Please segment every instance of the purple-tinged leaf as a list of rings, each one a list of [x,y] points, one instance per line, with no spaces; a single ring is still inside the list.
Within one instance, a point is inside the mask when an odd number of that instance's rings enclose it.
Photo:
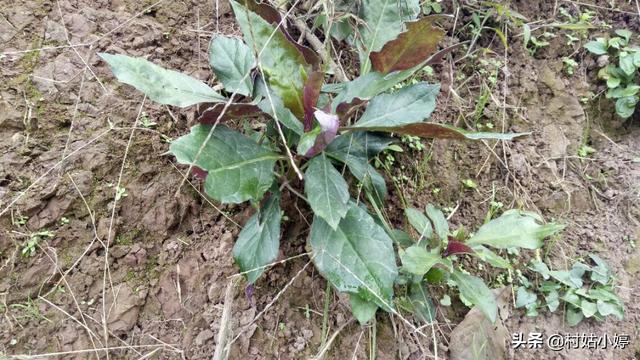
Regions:
[[[314,114],[321,128],[321,133],[317,136],[313,147],[309,150],[305,156],[312,157],[323,151],[336,137],[339,126],[339,119],[337,115],[328,113],[321,110],[316,110]]]
[[[345,127],[344,130],[363,131],[377,131],[416,136],[427,138],[453,139],[462,140],[479,140],[484,139],[511,140],[520,137],[530,135],[530,133],[502,133],[480,132],[471,132],[448,125],[428,122],[419,122],[400,126],[381,127],[383,126],[369,127]]]
[[[474,250],[465,244],[450,237],[449,236],[448,246],[442,254],[443,257],[447,257],[452,255],[463,254],[475,254]]]
[[[192,166],[192,170],[191,171],[192,173],[197,179],[202,180],[206,179],[208,172],[205,170],[197,166]]]
[[[373,69],[384,74],[391,72],[410,69],[426,60],[437,50],[437,46],[446,33],[441,29],[434,26],[435,21],[443,17],[439,15],[425,17],[417,21],[407,23],[407,30],[399,35],[397,38],[386,43],[381,50],[370,54]]]
[[[323,73],[319,71],[314,71],[308,77],[303,90],[304,121],[304,131],[307,132],[311,130],[313,126],[313,121],[314,113],[323,83],[324,79]]]
[[[219,122],[220,123],[231,120],[250,117],[257,117],[264,114],[258,106],[253,104],[239,103],[232,103],[227,108]],[[202,112],[195,122],[210,125],[215,123],[225,107],[225,103],[217,103]]]

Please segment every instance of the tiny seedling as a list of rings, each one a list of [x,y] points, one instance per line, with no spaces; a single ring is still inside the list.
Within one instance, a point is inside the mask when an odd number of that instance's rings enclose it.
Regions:
[[[563,60],[564,68],[565,72],[569,75],[573,75],[578,64],[574,59],[567,57],[565,57],[561,60]]]
[[[25,242],[22,249],[21,254],[26,257],[30,257],[34,255],[36,251],[40,241],[44,238],[52,238],[55,236],[54,233],[48,230],[44,230],[34,233],[30,234],[28,239]]]
[[[143,112],[141,115],[141,125],[145,128],[152,128],[156,126],[157,124],[157,123],[151,120],[147,113]]]
[[[601,68],[598,73],[598,78],[605,81],[608,89],[606,93],[606,98],[611,99],[615,99],[615,106],[616,112],[621,118],[626,119],[632,116],[640,99],[638,95],[640,88],[636,81],[637,69],[640,68],[640,48],[629,45],[633,34],[631,31],[624,29],[619,29],[615,31],[616,36],[608,38],[600,37],[593,41],[588,42],[584,47],[590,52],[595,55],[602,56],[607,56],[609,64]]]
[[[119,80],[133,86],[160,104],[184,107],[200,104],[199,117],[189,133],[170,142],[169,153],[204,180],[204,192],[217,202],[237,204],[249,202],[257,211],[243,226],[233,249],[234,260],[252,285],[278,257],[281,235],[282,199],[294,199],[309,205],[303,209],[312,217],[308,240],[310,256],[319,272],[336,290],[348,294],[354,316],[363,323],[372,319],[378,308],[394,313],[394,285],[399,276],[394,246],[399,240],[382,209],[388,195],[385,179],[370,162],[381,153],[388,156],[379,163],[384,167],[392,165],[395,139],[391,134],[409,136],[409,145],[420,151],[418,138],[445,138],[461,140],[499,139],[510,140],[527,134],[478,133],[427,121],[435,108],[440,86],[421,81],[414,75],[426,66],[436,62],[456,46],[438,51],[437,45],[446,33],[436,24],[444,18],[434,14],[418,19],[420,8],[418,1],[407,7],[378,6],[365,2],[335,5],[357,14],[364,22],[335,24],[340,33],[325,29],[326,33],[354,48],[359,55],[360,74],[351,81],[340,81],[328,58],[323,59],[308,48],[291,40],[279,12],[267,5],[249,1],[230,2],[244,39],[219,35],[213,38],[209,48],[210,64],[220,84],[221,92],[190,76],[163,68],[147,60],[123,55],[99,54]],[[478,282],[447,265],[465,297],[475,300],[466,281]],[[446,265],[452,260],[439,254],[446,249],[439,245],[438,254]],[[298,211],[286,214],[294,221],[301,221]],[[399,10],[406,22],[397,22]],[[447,240],[446,233],[439,234],[444,245]],[[125,196],[126,191],[118,189],[117,196]]]

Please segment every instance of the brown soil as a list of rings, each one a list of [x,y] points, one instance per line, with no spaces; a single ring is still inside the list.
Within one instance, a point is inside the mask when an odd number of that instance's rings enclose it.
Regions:
[[[317,353],[322,339],[323,307],[326,284],[305,256],[305,231],[298,236],[284,235],[281,258],[287,260],[269,269],[253,290],[243,291],[241,285],[225,300],[227,286],[239,279],[230,252],[245,216],[244,207],[213,204],[202,195],[198,181],[190,176],[183,182],[185,169],[174,166],[164,135],[173,138],[185,133],[194,110],[180,111],[152,104],[131,88],[118,84],[95,53],[104,51],[139,56],[208,81],[207,43],[214,33],[238,34],[227,4],[220,2],[218,19],[212,3],[192,0],[163,2],[116,0],[0,1],[0,212],[0,328],[0,357],[22,354],[53,354],[52,358],[212,358],[222,326],[232,331],[231,359],[308,359]],[[526,208],[568,225],[562,235],[544,249],[556,269],[590,253],[597,253],[613,267],[626,312],[624,320],[586,321],[574,328],[564,325],[562,311],[531,318],[514,309],[505,324],[509,332],[631,334],[631,345],[624,350],[585,351],[509,350],[509,359],[633,359],[640,351],[637,329],[640,249],[634,246],[640,239],[640,131],[637,120],[619,122],[604,95],[584,105],[579,99],[602,90],[595,79],[596,61],[577,46],[568,47],[560,30],[549,46],[531,56],[523,50],[521,35],[509,34],[509,56],[493,32],[483,32],[476,46],[491,49],[483,58],[507,61],[481,119],[504,131],[531,131],[532,136],[510,143],[481,143],[427,142],[428,153],[410,152],[398,157],[397,175],[408,176],[403,186],[392,189],[394,222],[402,226],[398,189],[410,205],[422,207],[428,202],[456,209],[450,223],[474,230],[485,217],[492,197],[510,207]],[[473,123],[473,112],[483,78],[477,71],[480,58],[470,57],[455,65],[450,62],[436,68],[444,88],[433,120],[465,126]],[[410,331],[398,318],[378,313],[375,342],[378,359],[430,359],[435,353],[429,327],[426,339]],[[347,299],[333,293],[328,322],[330,335],[340,328],[326,359],[369,358],[372,330],[352,321]],[[467,309],[454,302],[454,307],[439,307],[436,337],[438,358],[448,358],[450,331],[462,320]],[[556,19],[558,1],[514,1],[511,7],[532,21]],[[599,21],[638,30],[634,5],[622,4],[623,13],[595,8]],[[29,234],[45,230],[55,235],[42,238],[32,257],[20,255]],[[572,55],[580,64],[573,76],[565,74],[561,57]],[[583,143],[597,150],[588,160],[577,159],[576,152]],[[144,130],[137,120],[141,110],[158,126]],[[471,9],[462,7],[457,27],[471,22]],[[470,40],[469,32],[457,31],[447,42]],[[479,185],[476,191],[462,187],[462,179],[472,179]],[[474,79],[466,83],[455,77],[461,72]],[[220,322],[225,308],[232,313],[228,322]],[[115,201],[118,183],[127,193]],[[573,12],[578,7],[572,2],[559,2]],[[489,281],[498,274],[484,274]],[[446,3],[450,14],[457,9]],[[438,295],[448,290],[433,288]]]

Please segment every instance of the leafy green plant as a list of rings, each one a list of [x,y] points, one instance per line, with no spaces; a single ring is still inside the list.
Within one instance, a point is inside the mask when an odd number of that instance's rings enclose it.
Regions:
[[[635,111],[636,105],[640,99],[638,95],[640,88],[636,80],[637,69],[640,68],[640,48],[629,46],[633,33],[625,29],[619,29],[615,31],[616,36],[609,38],[600,37],[593,41],[588,42],[585,47],[588,51],[596,55],[603,56],[608,56],[609,64],[601,68],[598,73],[598,78],[606,81],[608,89],[606,94],[606,98],[616,100],[615,106],[617,115],[624,119],[631,117]]]
[[[594,318],[601,321],[607,316],[612,315],[619,319],[623,319],[624,313],[623,303],[614,291],[613,284],[614,280],[611,269],[605,261],[596,255],[589,255],[592,265],[588,265],[581,262],[575,262],[570,270],[550,270],[547,264],[538,259],[531,262],[529,268],[540,275],[544,279],[537,286],[527,281],[517,289],[516,307],[525,308],[528,316],[536,316],[539,309],[547,307],[553,313],[564,303],[566,321],[568,325],[572,326],[576,325],[586,318]]]
[[[442,211],[428,204],[424,212],[414,208],[406,208],[405,213],[409,222],[418,234],[418,239],[412,239],[407,235],[397,235],[405,240],[398,244],[402,266],[399,271],[407,280],[410,299],[415,288],[426,293],[425,283],[446,283],[458,289],[459,298],[468,306],[477,306],[489,320],[494,321],[497,313],[497,304],[490,289],[481,278],[470,274],[462,268],[461,261],[463,255],[475,256],[481,263],[486,263],[494,267],[504,269],[512,269],[511,263],[490,249],[512,249],[516,248],[529,249],[539,249],[543,244],[543,239],[554,234],[562,229],[562,225],[552,223],[544,224],[538,215],[524,211],[512,210],[504,212],[501,216],[482,225],[473,235],[469,235],[462,229],[452,232]],[[430,304],[431,320],[435,315],[435,308]],[[418,313],[423,311],[414,307],[404,306]],[[427,295],[428,303],[432,304],[431,298]]]
[[[55,234],[51,231],[47,230],[42,230],[37,232],[30,234],[28,239],[25,242],[21,251],[22,256],[29,257],[34,255],[38,246],[40,241],[44,238],[53,238]]]
[[[429,16],[417,19],[420,9],[417,2],[406,8],[390,3],[370,0],[348,5],[337,2],[335,6],[348,6],[365,22],[342,28],[345,41],[355,46],[360,56],[360,75],[351,81],[326,83],[325,66],[313,51],[293,41],[282,24],[288,21],[270,6],[249,1],[230,3],[245,40],[217,35],[210,44],[210,64],[223,89],[223,93],[190,76],[162,68],[146,60],[122,55],[100,54],[120,81],[133,86],[158,103],[183,107],[200,104],[203,110],[190,133],[172,141],[168,152],[203,180],[207,196],[223,203],[249,203],[257,210],[242,228],[233,250],[233,256],[249,283],[254,283],[277,257],[281,234],[283,191],[307,203],[313,215],[308,241],[316,268],[338,291],[348,293],[354,315],[363,323],[372,318],[378,308],[394,312],[394,285],[399,276],[394,249],[397,231],[390,227],[381,210],[387,196],[386,180],[370,163],[371,159],[396,141],[390,134],[469,140],[488,139],[509,140],[524,134],[470,132],[450,126],[426,121],[435,108],[440,86],[417,81],[393,91],[394,86],[408,79],[425,66],[441,59],[451,48],[438,51],[437,45],[445,32],[435,25],[441,16]],[[452,270],[467,298],[474,298],[466,284],[477,282],[464,273]],[[242,125],[245,121],[257,121],[266,123],[257,131]],[[349,184],[358,184],[361,191],[350,191]],[[440,234],[446,240],[446,233],[439,226]],[[227,126],[232,121],[239,121],[238,126]],[[440,213],[438,227],[444,219]]]

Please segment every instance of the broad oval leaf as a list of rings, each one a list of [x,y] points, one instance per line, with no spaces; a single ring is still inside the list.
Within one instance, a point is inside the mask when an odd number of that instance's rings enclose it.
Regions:
[[[264,271],[264,267],[277,259],[280,237],[281,212],[280,207],[280,193],[274,192],[269,197],[258,213],[254,214],[247,222],[240,233],[233,249],[233,255],[235,260],[242,272],[246,272],[247,282],[252,285]]]
[[[190,133],[175,140],[170,144],[169,153],[174,155],[180,164],[193,164],[207,172],[204,188],[208,196],[223,203],[239,203],[249,200],[259,200],[271,186],[274,176],[273,168],[276,161],[282,157],[259,145],[247,137],[222,125],[217,126],[197,159],[196,155],[212,129],[212,125],[198,125],[192,127]]]
[[[171,70],[167,70],[144,59],[104,53],[98,53],[100,57],[108,63],[113,73],[119,81],[131,85],[146,95],[152,100],[161,104],[185,107],[199,103],[214,102],[223,102],[227,100],[203,82],[185,74]]]
[[[387,235],[383,228],[376,224],[372,217],[364,210],[352,202],[348,211],[335,230],[319,216],[315,216],[313,222],[309,239],[313,254],[313,260],[320,273],[335,287],[340,291],[355,294],[366,301],[374,302],[387,311],[392,307],[393,285],[398,274],[395,259],[391,238]]]
[[[310,205],[315,214],[323,219],[329,224],[332,229],[337,229],[341,219],[346,215],[350,206],[348,205],[349,199],[348,185],[340,173],[334,167],[324,152],[309,161],[309,165],[305,173],[305,191]]]
[[[437,253],[430,252],[421,246],[413,245],[406,249],[404,253],[401,256],[401,260],[403,265],[403,269],[408,272],[415,275],[422,276],[426,274],[432,267],[442,261],[442,257]]]
[[[439,15],[434,15],[425,17],[417,21],[406,23],[407,30],[399,35],[397,38],[386,43],[379,52],[372,52],[370,55],[372,66],[374,70],[384,74],[395,71],[406,70],[411,68],[427,60],[437,49],[438,43],[443,39],[445,32],[434,25],[435,21],[443,17]]]
[[[602,39],[602,40],[591,41],[586,44],[585,47],[588,50],[592,53],[596,55],[604,55],[608,53],[607,44],[606,45],[606,40]]]
[[[428,218],[420,210],[413,208],[405,208],[405,215],[411,225],[418,233],[421,239],[423,238],[430,239],[433,233],[431,224]]]
[[[303,88],[306,81],[309,66],[300,50],[287,39],[286,35],[276,27],[260,16],[237,2],[231,1],[236,19],[244,35],[245,40],[250,48],[259,55],[258,61],[268,78],[268,82],[271,88],[283,101],[285,106],[289,109],[299,118],[304,117],[304,109],[302,99]]]
[[[466,274],[458,270],[454,270],[451,274],[451,278],[456,284],[460,292],[460,295],[479,308],[486,317],[494,324],[497,316],[497,305],[494,294],[487,286],[481,278]]]
[[[352,128],[373,127],[384,127],[399,126],[419,122],[429,117],[435,108],[435,101],[440,89],[440,84],[433,85],[424,83],[417,84],[405,87],[395,93],[379,95],[372,99],[364,113]]]
[[[375,302],[367,301],[355,294],[349,294],[349,301],[351,306],[351,310],[354,317],[358,320],[361,325],[364,325],[374,318],[378,308],[378,306]]]
[[[447,220],[441,210],[437,208],[431,204],[427,204],[425,211],[426,214],[432,222],[434,227],[435,232],[442,242],[446,241],[448,238],[449,230],[449,226]]]
[[[225,90],[231,93],[235,92],[244,96],[249,96],[253,90],[253,80],[250,73],[255,65],[255,59],[251,50],[242,40],[235,38],[223,36],[217,36],[212,41],[209,51],[209,59],[211,67],[224,86]]]
[[[476,234],[467,241],[467,245],[471,246],[479,244],[486,245],[501,249],[516,247],[531,249],[535,249],[540,248],[543,244],[543,239],[563,229],[563,225],[552,223],[544,225],[540,224],[538,218],[528,213],[515,210],[509,210],[499,217],[485,224],[478,230]]]

